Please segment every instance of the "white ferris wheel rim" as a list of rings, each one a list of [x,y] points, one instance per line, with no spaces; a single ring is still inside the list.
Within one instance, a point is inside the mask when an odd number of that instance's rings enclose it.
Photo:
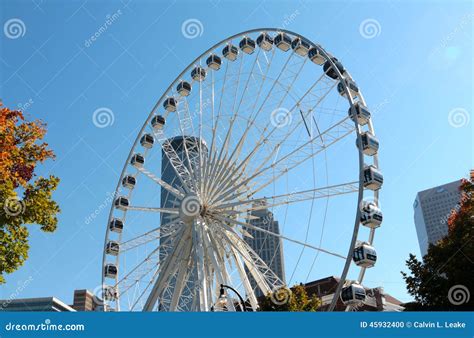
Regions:
[[[265,32],[268,33],[285,33],[294,37],[298,37],[305,41],[309,42],[311,46],[317,46],[321,48],[321,53],[330,64],[332,68],[337,74],[338,79],[344,78],[332,59],[333,55],[329,53],[320,45],[297,33],[285,29],[273,28],[258,28],[256,29],[248,30],[231,36],[215,44],[192,61],[175,79],[164,92],[155,105],[146,119],[135,140],[128,155],[121,173],[116,187],[114,197],[120,191],[121,183],[127,171],[128,166],[141,137],[155,114],[173,89],[178,84],[185,74],[189,72],[194,66],[199,65],[199,61],[204,58],[219,47],[236,38],[248,36],[249,34]],[[358,184],[358,191],[356,215],[354,223],[352,239],[349,245],[347,256],[344,257],[345,261],[345,265],[331,304],[328,310],[333,310],[345,281],[352,259],[352,251],[357,241],[360,223],[360,206],[363,201],[365,189],[363,185],[364,154],[361,148],[358,148],[359,160],[359,182],[353,182]],[[106,287],[105,278],[103,273],[103,269],[107,261],[106,256],[105,247],[109,239],[109,224],[113,217],[115,207],[112,205],[109,213],[106,231],[102,264],[102,288]],[[343,85],[346,98],[350,105],[350,109],[354,109],[355,101],[345,81],[340,81]],[[357,142],[360,142],[361,134],[361,127],[356,119],[354,119],[355,130],[357,138]],[[373,242],[375,233],[375,228],[371,228],[367,242],[370,246]],[[357,282],[362,283],[366,269],[365,267],[361,267]],[[369,119],[367,126],[369,132],[375,135],[372,119]],[[367,106],[361,91],[360,90],[357,101]],[[374,165],[378,168],[378,155],[377,153],[372,156]],[[379,196],[379,192],[377,189],[374,193],[374,200],[378,202]],[[307,243],[300,243],[301,245],[312,247]],[[120,304],[117,300],[117,310],[120,310]],[[119,260],[117,255],[117,268],[119,265]],[[346,69],[344,74],[350,75]],[[324,251],[320,247],[315,249]],[[115,278],[117,283],[118,277]],[[104,298],[104,303],[107,303]]]

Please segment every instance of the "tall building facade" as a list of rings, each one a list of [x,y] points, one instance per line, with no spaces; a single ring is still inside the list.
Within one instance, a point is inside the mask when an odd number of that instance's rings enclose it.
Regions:
[[[199,170],[200,156],[200,152],[203,156],[207,156],[207,147],[204,141],[200,142],[199,138],[191,136],[177,136],[168,140],[176,153],[184,165],[194,171]],[[175,188],[185,191],[182,184],[167,156],[162,149],[161,179]],[[161,208],[176,208],[179,204],[177,197],[170,193],[165,189],[161,187],[161,195],[160,204]],[[189,292],[195,288],[192,281],[196,275],[196,271],[191,272],[190,282],[188,281],[183,292],[183,296],[190,296]],[[167,230],[166,224],[170,223],[175,215],[165,214],[162,213],[160,217],[161,228]],[[184,297],[179,305],[182,311],[191,311],[191,302],[183,303],[191,297]],[[160,249],[160,261],[164,258],[173,247],[167,246]],[[168,240],[168,236],[160,236],[160,245]],[[169,283],[172,289],[176,283],[174,276]],[[165,304],[160,304],[160,309],[165,310],[167,305]],[[186,156],[186,149],[188,154]]]
[[[273,272],[285,283],[284,259],[283,252],[283,244],[281,238],[264,232],[249,228],[244,228],[252,237],[244,236],[245,241],[260,257]],[[279,225],[278,221],[274,219],[273,213],[267,209],[265,200],[253,205],[261,208],[261,209],[250,212],[249,224],[253,226],[276,234],[280,234]],[[256,297],[261,297],[263,294],[252,275],[246,270],[252,287],[255,292]]]
[[[456,208],[459,204],[461,199],[459,188],[462,181],[458,180],[450,183],[422,191],[417,194],[414,204],[414,220],[418,238],[420,249],[422,256],[426,255],[428,250],[429,244],[435,244],[448,234],[448,229],[447,220],[452,210]]]

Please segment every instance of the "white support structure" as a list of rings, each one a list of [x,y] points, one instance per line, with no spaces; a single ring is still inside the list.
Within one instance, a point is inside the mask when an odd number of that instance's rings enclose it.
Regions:
[[[378,206],[379,192],[365,189],[364,182],[371,178],[364,176],[365,164],[379,169],[377,150],[364,153],[361,146],[361,133],[375,134],[369,111],[356,118],[356,107],[367,107],[362,94],[349,89],[348,84],[352,77],[330,53],[301,35],[283,29],[263,28],[240,33],[218,43],[194,60],[172,83],[158,101],[139,132],[120,175],[114,196],[121,199],[112,204],[108,219],[102,264],[102,292],[115,288],[116,296],[103,299],[106,310],[181,311],[211,311],[220,305],[224,311],[259,310],[258,297],[292,285],[296,271],[311,277],[313,266],[301,266],[303,252],[315,253],[313,264],[320,253],[323,259],[331,258],[334,274],[342,276],[329,306],[333,310],[351,267],[353,248],[359,236],[362,201],[368,199]],[[254,40],[262,33],[273,35],[284,33],[292,40],[299,38],[318,49],[325,61],[310,59],[302,49],[284,51],[274,45],[239,48],[240,41]],[[323,243],[331,214],[328,204],[331,199],[345,205],[343,210],[356,211],[338,214],[336,222],[331,218],[331,228],[354,222],[352,233],[342,234],[337,247]],[[220,299],[220,285],[231,285],[243,298],[243,302],[228,294],[225,302]],[[339,155],[343,164],[353,161],[347,170],[330,170],[327,162],[337,160]],[[375,229],[371,228],[364,242],[373,245]],[[359,268],[357,283],[362,284],[366,267]],[[283,269],[285,259],[292,264],[292,273]],[[276,255],[281,262],[273,262]],[[352,304],[346,309],[358,308]],[[383,178],[377,177],[379,186]],[[344,146],[345,152],[337,153]]]

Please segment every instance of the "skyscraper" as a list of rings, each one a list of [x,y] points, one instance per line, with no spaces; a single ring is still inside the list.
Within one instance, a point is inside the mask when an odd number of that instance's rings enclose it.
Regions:
[[[422,191],[417,194],[414,204],[414,218],[420,249],[422,256],[426,255],[429,244],[435,244],[448,234],[447,220],[451,212],[460,202],[461,197],[459,189],[460,185],[460,180]]]
[[[260,257],[273,272],[285,283],[283,248],[282,240],[279,237],[253,229],[245,228],[245,230],[253,237],[244,236],[245,241]],[[249,224],[256,227],[269,231],[276,234],[280,234],[279,225],[278,221],[275,220],[273,213],[266,208],[266,201],[262,201],[257,204],[254,204],[254,206],[262,207],[262,209],[251,211],[250,216]],[[257,286],[256,282],[249,272],[250,271],[246,271],[252,287],[255,291],[255,296],[260,297],[264,295]]]

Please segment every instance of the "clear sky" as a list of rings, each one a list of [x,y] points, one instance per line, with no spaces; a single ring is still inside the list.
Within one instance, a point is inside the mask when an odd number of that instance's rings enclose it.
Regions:
[[[21,19],[20,33],[0,31],[0,96],[7,107],[24,109],[28,117],[42,119],[48,123],[47,141],[58,157],[39,168],[39,175],[55,174],[62,179],[55,196],[62,209],[57,232],[46,235],[31,225],[30,257],[24,266],[6,278],[7,284],[0,287],[0,298],[44,296],[55,296],[69,303],[74,289],[96,289],[100,284],[102,249],[110,197],[137,131],[160,95],[188,63],[213,44],[235,33],[258,27],[284,27],[320,43],[342,61],[362,89],[366,100],[374,112],[374,125],[381,144],[380,163],[386,182],[381,193],[381,204],[384,214],[384,223],[377,233],[378,264],[366,274],[365,285],[384,286],[386,291],[404,301],[409,300],[400,272],[409,253],[420,254],[413,219],[413,202],[418,191],[465,177],[473,166],[473,122],[472,82],[473,72],[472,29],[474,14],[471,2],[447,1],[364,2],[334,1],[161,1],[23,1],[1,1],[1,25],[5,28],[9,19]],[[105,128],[97,128],[92,121],[93,112],[102,107],[108,107],[114,114],[114,123]],[[182,34],[181,25],[187,19],[198,19],[202,24],[202,34],[191,40]],[[93,41],[88,41],[106,22],[108,15],[115,18],[112,24]],[[374,23],[375,31],[363,31],[364,22]],[[98,215],[91,221],[85,221],[93,212]]]

